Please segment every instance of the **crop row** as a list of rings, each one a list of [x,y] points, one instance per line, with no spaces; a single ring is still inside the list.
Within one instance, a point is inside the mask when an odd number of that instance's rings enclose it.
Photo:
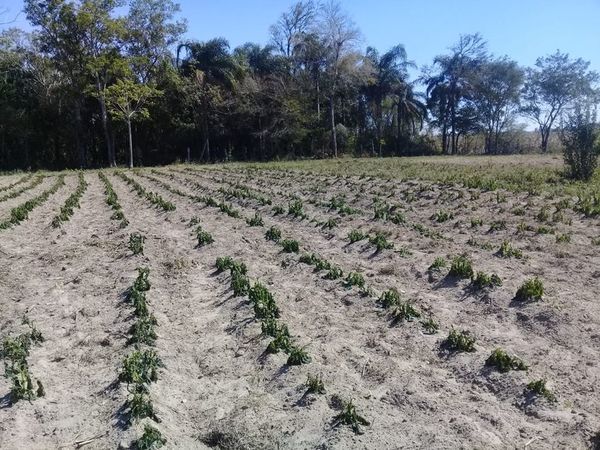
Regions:
[[[114,213],[111,216],[111,220],[116,220],[120,221],[119,228],[125,228],[129,223],[124,214],[121,206],[119,202],[117,194],[116,194],[110,181],[103,172],[98,172],[99,177],[103,183],[105,188],[104,192],[106,196],[106,203],[110,206]]]
[[[54,217],[52,221],[52,227],[59,227],[62,223],[67,222],[74,213],[74,208],[78,208],[80,207],[79,203],[82,196],[86,190],[88,185],[84,177],[83,172],[79,172],[78,177],[78,184],[75,190],[67,199],[64,204],[61,208],[59,214]]]
[[[16,197],[27,191],[32,189],[42,183],[44,176],[42,175],[37,175],[32,181],[29,185],[24,186],[12,192],[6,194],[0,197],[0,203]],[[10,186],[13,186],[21,183],[19,182],[18,182]],[[31,176],[23,178],[31,179]]]
[[[16,181],[6,186],[0,188],[0,192],[4,192],[11,189],[16,186],[20,184],[24,183],[28,181],[33,177],[32,173],[28,174],[27,174],[20,178]]]
[[[139,197],[144,198],[153,204],[157,206],[165,211],[171,211],[175,210],[175,205],[169,201],[165,201],[159,194],[146,190],[145,188],[132,178],[119,171],[114,173],[122,179],[135,190]]]
[[[14,225],[17,225],[28,218],[29,213],[35,208],[47,201],[50,196],[57,192],[59,188],[65,184],[64,179],[66,175],[59,175],[55,183],[50,188],[39,195],[16,207],[11,210],[10,218],[0,223],[0,230],[9,228]]]

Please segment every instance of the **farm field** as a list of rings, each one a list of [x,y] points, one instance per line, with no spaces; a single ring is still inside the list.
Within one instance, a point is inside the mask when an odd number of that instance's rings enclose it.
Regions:
[[[0,448],[140,448],[163,439],[166,448],[528,448],[593,448],[600,443],[600,304],[600,183],[570,184],[560,178],[561,158],[516,156],[320,161],[258,164],[178,165],[155,168],[8,175],[0,177],[0,332],[6,377],[0,378]]]

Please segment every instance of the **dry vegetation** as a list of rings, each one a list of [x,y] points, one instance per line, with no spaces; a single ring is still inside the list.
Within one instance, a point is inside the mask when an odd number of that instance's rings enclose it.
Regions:
[[[2,354],[6,376],[0,380],[0,440],[2,448],[206,448],[586,448],[597,445],[600,431],[599,372],[600,340],[600,277],[599,182],[567,183],[560,177],[561,159],[549,157],[480,157],[326,161],[213,166],[177,166],[140,170],[4,176],[0,178],[0,291]]]

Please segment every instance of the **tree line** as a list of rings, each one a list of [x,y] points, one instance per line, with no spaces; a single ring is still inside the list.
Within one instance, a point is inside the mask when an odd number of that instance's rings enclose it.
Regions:
[[[298,1],[270,27],[271,42],[265,46],[249,42],[232,50],[224,37],[202,42],[183,39],[187,27],[174,0],[129,0],[125,9],[120,0],[25,0],[24,11],[33,31],[28,33],[11,27],[0,34],[0,166],[1,170],[159,164],[188,159],[200,161],[251,160],[303,157],[334,157],[344,154],[383,156],[465,152],[506,153],[521,149],[513,139],[523,117],[536,125],[540,151],[548,151],[551,134],[575,108],[591,111],[598,101],[598,75],[589,69],[589,62],[558,52],[539,58],[534,67],[524,68],[509,58],[492,55],[480,34],[465,35],[427,67],[416,68],[401,43],[383,52],[371,47],[361,49],[362,34],[338,2]],[[585,115],[595,123],[595,114]]]

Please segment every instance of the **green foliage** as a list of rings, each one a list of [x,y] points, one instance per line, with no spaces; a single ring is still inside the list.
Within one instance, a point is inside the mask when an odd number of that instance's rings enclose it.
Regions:
[[[265,286],[258,282],[249,289],[248,294],[250,301],[253,303],[255,315],[258,319],[270,319],[279,317],[279,310],[272,295]]]
[[[351,244],[362,240],[366,238],[367,236],[366,234],[361,231],[357,229],[353,229],[348,235],[348,238]]]
[[[436,222],[441,223],[445,222],[454,218],[454,215],[450,212],[442,210],[436,212],[431,216],[431,220],[435,221]]]
[[[385,308],[389,308],[400,305],[401,300],[401,296],[397,289],[393,288],[387,290],[382,293],[379,299],[379,303]]]
[[[281,239],[282,234],[280,229],[279,228],[275,226],[271,226],[266,232],[264,237],[268,240],[274,241],[275,242],[279,242]]]
[[[457,331],[453,327],[444,343],[447,348],[452,351],[465,352],[474,352],[476,339],[467,331]]]
[[[486,361],[486,365],[489,366],[495,367],[501,372],[508,372],[511,370],[527,370],[528,368],[526,364],[519,358],[515,356],[511,356],[507,354],[503,349],[497,348],[491,354]]]
[[[393,244],[393,243],[388,242],[386,236],[382,233],[378,232],[375,234],[376,235],[369,238],[369,242],[373,245],[376,246],[378,252],[379,252],[385,249],[392,249],[394,245]]]
[[[305,384],[307,388],[307,393],[314,394],[325,394],[326,392],[325,388],[324,383],[320,374],[315,376],[308,374]]]
[[[53,228],[59,227],[62,223],[67,222],[74,213],[74,209],[80,207],[79,203],[81,198],[83,194],[86,190],[88,185],[84,178],[83,172],[79,172],[78,177],[78,185],[73,193],[67,199],[64,204],[61,208],[59,214],[53,218],[52,223]]]
[[[147,312],[147,309],[144,316],[139,317],[130,330],[132,343],[140,344],[153,345],[157,337],[154,327],[157,325],[157,321],[155,317]]]
[[[268,336],[275,338],[280,335],[290,337],[288,328],[286,324],[281,324],[273,317],[269,317],[262,320],[261,327],[261,331],[263,335]]]
[[[415,309],[410,303],[406,302],[401,302],[396,306],[395,306],[391,313],[391,318],[393,323],[396,323],[406,321],[411,322],[415,319],[421,317],[420,312]]]
[[[440,256],[435,258],[433,263],[429,266],[428,270],[431,271],[440,271],[444,268],[447,267],[447,262],[445,258]]]
[[[151,203],[165,211],[174,211],[176,208],[174,204],[170,202],[163,199],[159,194],[152,192],[146,190],[145,188],[132,178],[126,175],[122,171],[118,171],[114,173],[118,176],[135,190],[137,194],[140,198],[144,198]]]
[[[349,288],[354,287],[352,286],[357,286],[361,288],[365,286],[365,281],[363,275],[359,273],[355,272],[349,272],[344,281],[345,286]]]
[[[132,252],[135,255],[139,254],[143,254],[143,245],[145,241],[145,238],[141,233],[135,232],[129,235],[129,248]]]
[[[598,130],[595,118],[595,109],[590,105],[585,105],[577,104],[573,111],[567,115],[566,119],[562,125],[561,134],[561,140],[564,147],[563,154],[565,163],[569,169],[569,176],[575,179],[582,180],[588,180],[592,178],[596,170],[598,157],[600,153],[600,133]]]
[[[507,226],[506,227],[506,222],[503,220],[499,220],[491,223],[489,230],[489,232],[493,232],[506,230]]]
[[[277,205],[272,208],[273,215],[281,215],[285,213],[285,209],[281,206]]]
[[[532,381],[526,385],[526,391],[538,396],[542,396],[552,403],[557,401],[555,394],[548,389],[546,385],[546,380],[542,379],[538,379],[540,380]]]
[[[249,291],[250,287],[250,282],[248,277],[244,274],[236,270],[237,271],[231,270],[231,287],[233,291],[233,294],[235,297],[247,295]]]
[[[145,268],[139,267],[141,268],[137,268],[138,274],[137,278],[134,282],[132,288],[137,291],[143,292],[149,290],[151,285],[148,276],[149,278],[150,268]]]
[[[474,273],[471,260],[467,257],[463,255],[457,256],[452,260],[451,265],[449,272],[449,276],[464,279],[473,277]]]
[[[334,419],[335,424],[341,424],[350,426],[356,434],[362,434],[361,426],[369,426],[370,422],[363,417],[357,413],[356,408],[352,401],[344,402],[342,407],[342,411]]]
[[[119,375],[119,380],[126,383],[138,385],[149,384],[157,380],[157,372],[160,367],[163,367],[161,360],[153,350],[145,350],[143,351],[135,350],[124,358],[121,371]]]
[[[201,247],[210,244],[214,242],[214,238],[212,236],[209,232],[203,230],[201,226],[197,226],[195,230],[196,237],[198,242],[198,247]]]
[[[483,220],[480,218],[472,218],[471,221],[471,228],[474,228],[479,227],[483,225]]]
[[[280,332],[275,335],[273,340],[269,343],[267,347],[266,352],[270,354],[274,354],[278,353],[282,351],[286,353],[288,352],[291,346],[291,341],[289,335],[282,332]]]
[[[560,234],[556,235],[556,243],[570,243],[571,241],[571,236],[572,235],[564,233],[566,234]]]
[[[297,346],[291,345],[288,350],[288,356],[287,365],[291,366],[305,364],[310,363],[311,359],[305,349]]]
[[[148,394],[142,390],[133,393],[127,401],[127,406],[129,409],[130,419],[136,419],[151,418],[155,417],[154,407],[150,398]]]
[[[502,243],[497,253],[500,257],[507,258],[513,257],[519,259],[523,258],[523,254],[521,250],[516,248],[512,246],[510,242],[505,240]]]
[[[439,324],[431,317],[429,317],[429,318],[421,322],[425,334],[435,334],[438,332],[439,328]]]
[[[137,450],[156,450],[162,447],[167,443],[167,439],[163,437],[159,430],[148,424],[144,424],[144,430],[143,435],[135,442],[134,447]]]
[[[514,299],[522,302],[529,301],[541,301],[544,294],[544,289],[542,281],[537,277],[526,280],[517,291]]]
[[[252,218],[246,219],[246,221],[249,226],[260,226],[260,227],[264,226],[264,222],[262,216],[257,212],[256,211],[254,215]]]
[[[298,241],[294,240],[286,239],[280,242],[281,246],[283,247],[283,251],[287,253],[298,253],[299,251],[299,245]]]
[[[291,215],[296,218],[301,218],[303,219],[307,217],[303,209],[303,204],[301,200],[299,199],[293,200],[295,201],[289,203],[288,208],[288,215]]]
[[[336,266],[331,266],[328,270],[328,272],[322,277],[325,279],[331,280],[335,280],[340,278],[344,275],[342,269]]]
[[[478,290],[497,287],[502,285],[502,281],[498,275],[494,274],[487,274],[484,272],[477,272],[477,274],[472,280],[472,286]]]

